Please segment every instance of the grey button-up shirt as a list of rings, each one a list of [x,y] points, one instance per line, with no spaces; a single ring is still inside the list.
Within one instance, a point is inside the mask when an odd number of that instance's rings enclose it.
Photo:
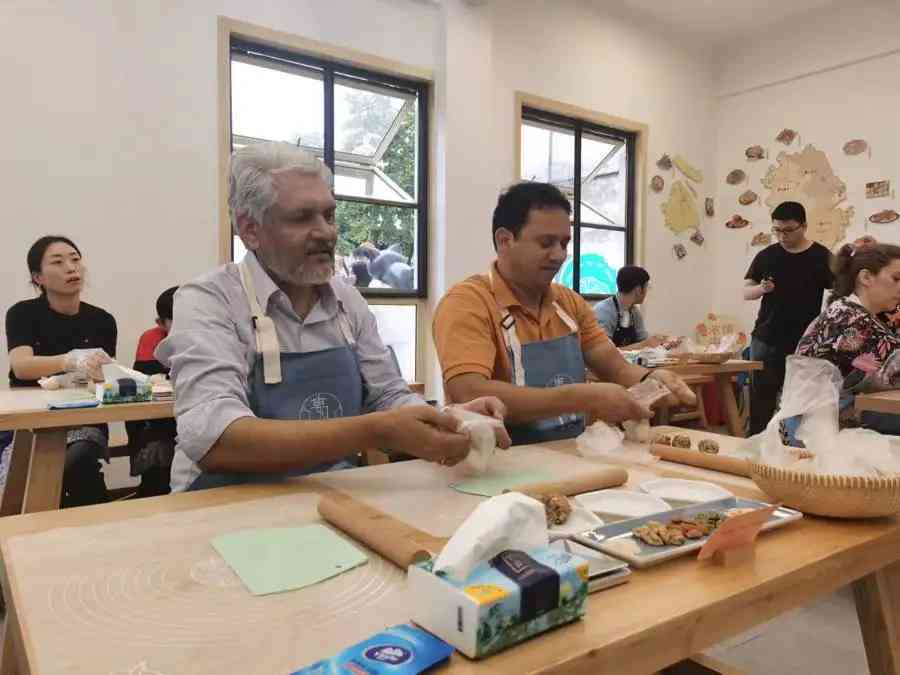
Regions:
[[[241,417],[254,416],[249,404],[249,374],[257,356],[256,343],[248,301],[241,283],[238,264],[229,263],[180,288],[175,296],[173,330],[157,348],[156,358],[170,368],[176,395],[177,443],[172,469],[172,491],[184,491],[201,472],[198,463],[232,422]],[[297,353],[313,352],[346,345],[338,323],[338,312],[341,305],[346,312],[354,339],[365,389],[364,412],[425,403],[423,399],[409,390],[379,335],[375,319],[365,300],[355,288],[337,278],[320,288],[320,298],[304,321],[296,314],[287,295],[278,288],[251,251],[246,257],[260,305],[274,322],[282,351]]]

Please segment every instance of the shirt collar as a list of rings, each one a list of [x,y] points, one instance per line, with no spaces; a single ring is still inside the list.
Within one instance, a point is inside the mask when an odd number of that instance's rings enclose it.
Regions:
[[[516,297],[506,281],[499,272],[496,260],[491,266],[489,274],[491,286],[491,291],[494,296],[496,301],[501,308],[506,309],[513,307],[522,307],[521,303]],[[543,297],[541,307],[541,312],[556,300],[556,292],[552,283]]]
[[[282,291],[261,264],[253,251],[247,251],[246,260],[254,285],[259,304],[268,314],[268,306],[274,297],[283,297],[285,302],[290,306],[290,301],[286,294]],[[315,304],[308,317],[308,321],[313,322],[333,317],[342,305],[332,285],[336,282],[333,277],[329,282],[318,287],[319,293],[319,301]]]

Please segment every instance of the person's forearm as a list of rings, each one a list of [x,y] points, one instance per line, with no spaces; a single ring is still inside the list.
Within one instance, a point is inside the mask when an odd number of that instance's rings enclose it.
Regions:
[[[581,387],[591,386],[583,384],[573,384],[547,388],[520,386],[497,380],[487,380],[481,376],[471,375],[461,375],[447,383],[446,390],[451,403],[464,403],[483,396],[497,396],[507,407],[506,421],[514,425],[565,414],[583,412]]]
[[[312,467],[323,462],[337,461],[356,451],[378,447],[383,435],[383,413],[374,413],[354,417],[317,421],[271,420],[252,417],[242,417],[230,424],[200,462],[200,466],[207,472],[246,472],[279,473]]]
[[[15,377],[21,380],[36,380],[40,378],[64,372],[65,368],[65,355],[58,355],[56,356],[27,356],[11,359],[10,365]]]
[[[760,299],[765,293],[763,287],[760,283],[759,285],[745,286],[743,290],[743,296],[745,300],[750,301],[754,301]]]

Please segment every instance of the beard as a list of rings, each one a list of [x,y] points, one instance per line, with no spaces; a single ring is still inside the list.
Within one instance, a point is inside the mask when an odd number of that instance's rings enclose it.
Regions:
[[[266,266],[275,278],[275,279],[294,286],[311,286],[327,284],[334,277],[334,257],[332,252],[331,262],[327,264],[319,262],[311,264],[307,263],[291,266],[281,264],[275,262]]]

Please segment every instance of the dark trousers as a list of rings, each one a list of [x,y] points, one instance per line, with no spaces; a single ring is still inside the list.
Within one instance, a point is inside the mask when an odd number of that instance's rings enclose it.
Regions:
[[[763,370],[752,372],[750,388],[750,409],[748,435],[752,436],[764,431],[777,409],[778,397],[784,383],[787,353],[782,346],[766,344],[754,337],[751,341],[750,350],[750,359],[763,362]]]
[[[68,444],[66,452],[61,507],[66,508],[108,502],[109,498],[104,478],[101,469],[100,459],[104,453],[104,449],[96,443],[89,440],[79,440]]]

